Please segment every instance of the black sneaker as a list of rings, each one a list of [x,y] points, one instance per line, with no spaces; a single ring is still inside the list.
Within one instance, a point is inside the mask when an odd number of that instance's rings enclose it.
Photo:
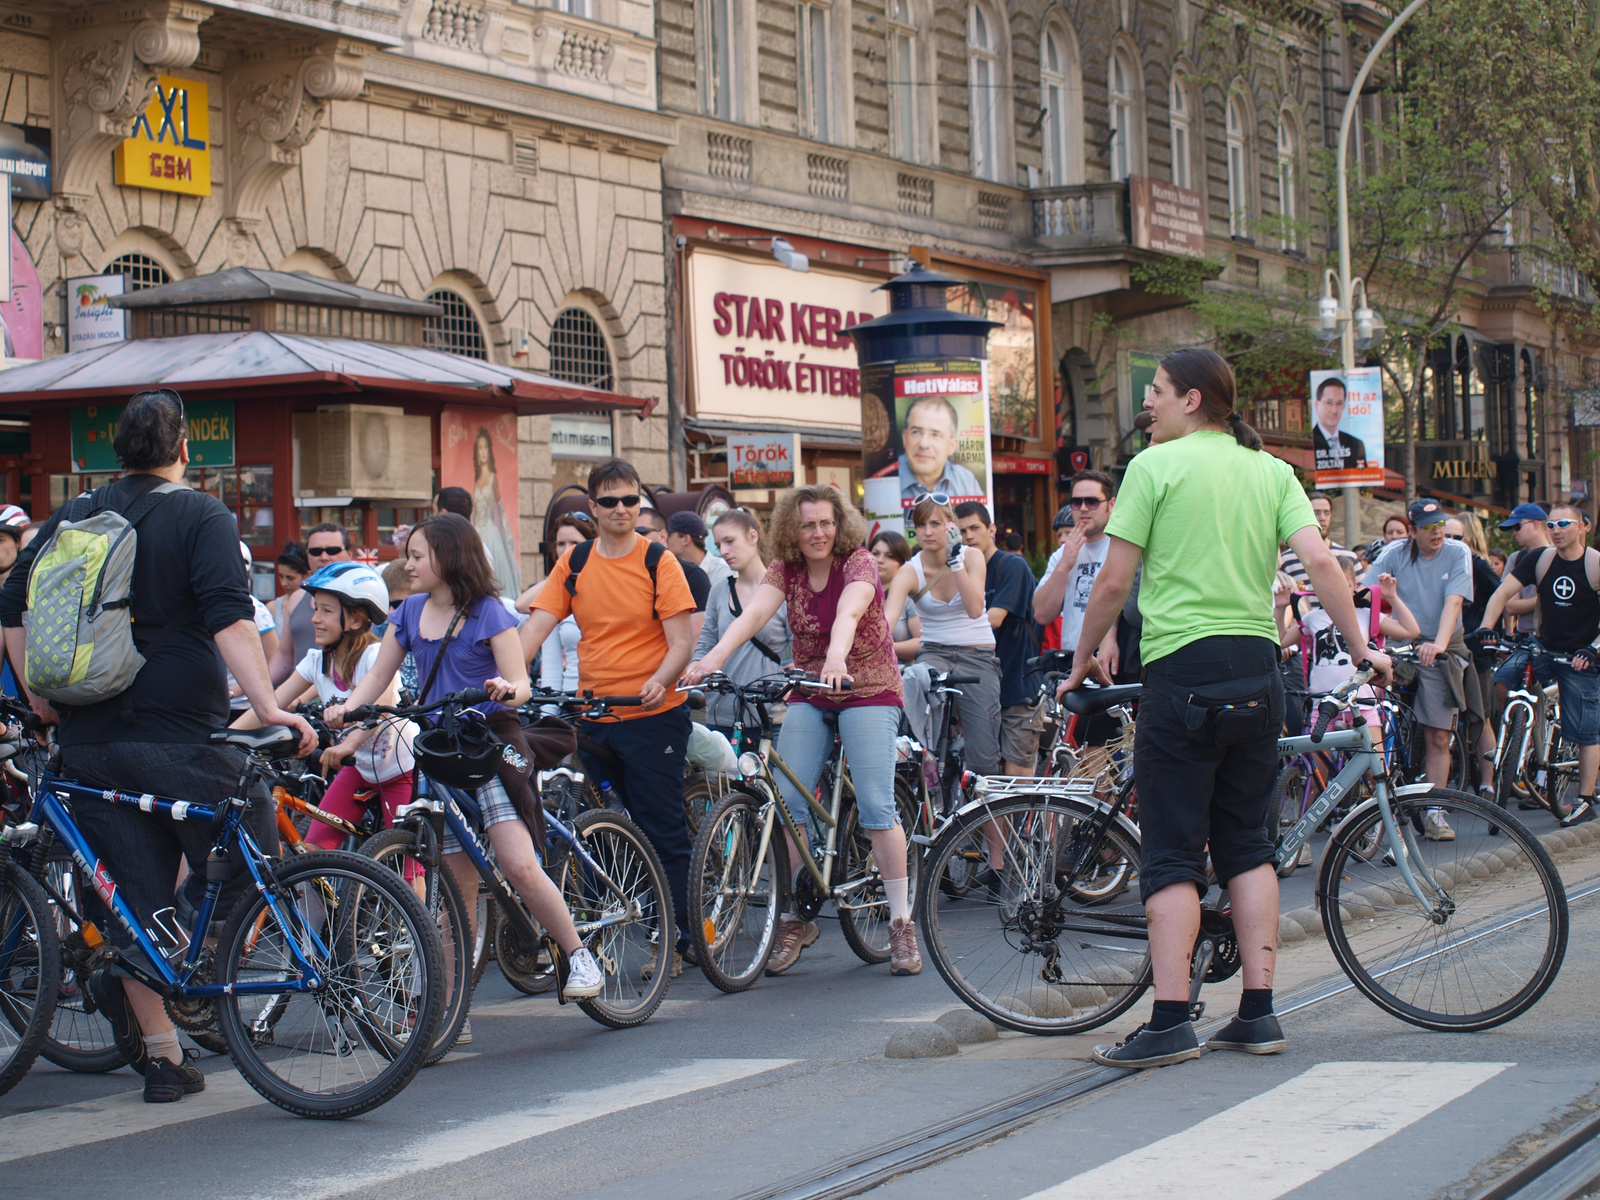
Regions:
[[[1586,823],[1596,818],[1596,804],[1594,798],[1580,798],[1578,802],[1573,806],[1568,815],[1560,820],[1560,826],[1565,829]]]
[[[134,1013],[127,1001],[122,979],[103,969],[91,973],[88,982],[90,995],[94,1001],[96,1009],[103,1014],[112,1028],[115,1043],[132,1069],[141,1074],[147,1074],[150,1062],[142,1033]]]
[[[1202,1050],[1191,1022],[1185,1021],[1178,1025],[1160,1032],[1154,1032],[1142,1024],[1116,1046],[1096,1046],[1092,1053],[1093,1060],[1103,1065],[1139,1069],[1167,1066],[1201,1057]]]
[[[984,889],[994,896],[999,896],[1004,886],[1004,878],[991,866],[987,865],[972,879],[971,890]]]
[[[164,1058],[152,1058],[146,1068],[143,1098],[145,1103],[166,1103],[178,1101],[184,1096],[204,1091],[206,1082],[204,1074],[188,1062],[191,1051],[185,1053],[185,1061],[175,1064]]]
[[[1231,1050],[1260,1055],[1282,1053],[1286,1048],[1286,1041],[1276,1014],[1267,1015],[1247,1020],[1236,1015],[1229,1024],[1206,1041],[1205,1050]]]

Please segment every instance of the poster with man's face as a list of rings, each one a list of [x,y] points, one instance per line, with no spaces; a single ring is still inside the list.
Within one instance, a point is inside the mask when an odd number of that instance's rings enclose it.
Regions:
[[[871,364],[862,366],[863,438],[864,471],[868,479],[865,503],[870,517],[893,513],[896,504],[907,520],[918,499],[927,494],[944,494],[952,505],[972,499],[989,505],[990,460],[987,364],[976,359],[946,359],[926,361]]]
[[[1310,372],[1312,435],[1316,487],[1381,486],[1384,479],[1384,430],[1380,368],[1361,368],[1349,372],[1330,370]]]

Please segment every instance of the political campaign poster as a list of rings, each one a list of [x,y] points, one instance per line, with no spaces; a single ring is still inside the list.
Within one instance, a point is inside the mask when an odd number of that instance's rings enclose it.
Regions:
[[[942,493],[952,505],[972,499],[992,506],[987,362],[974,359],[935,359],[876,363],[862,365],[863,467],[869,495],[869,522],[881,506],[892,512],[892,496],[907,519],[921,496]],[[880,481],[894,479],[894,493]]]
[[[1362,368],[1351,371],[1325,370],[1310,372],[1310,387],[1315,483],[1317,487],[1378,486],[1384,481],[1384,431],[1381,372],[1379,368]]]

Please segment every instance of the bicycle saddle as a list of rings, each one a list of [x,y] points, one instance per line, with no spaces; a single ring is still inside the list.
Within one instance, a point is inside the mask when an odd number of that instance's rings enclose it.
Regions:
[[[1078,715],[1089,715],[1103,712],[1110,708],[1139,698],[1143,688],[1143,684],[1127,684],[1094,688],[1081,687],[1064,694],[1061,702],[1068,712]]]
[[[299,734],[295,729],[285,726],[269,726],[260,729],[244,730],[223,729],[213,732],[208,740],[212,743],[236,745],[253,752],[261,752],[282,756],[291,752],[298,746]]]

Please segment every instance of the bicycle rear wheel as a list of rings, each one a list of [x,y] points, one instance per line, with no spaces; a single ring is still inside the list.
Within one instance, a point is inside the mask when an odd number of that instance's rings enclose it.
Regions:
[[[452,873],[441,866],[429,870],[416,856],[418,833],[402,828],[389,830],[367,839],[357,852],[385,866],[410,884],[436,923],[444,955],[446,1005],[434,1046],[425,1066],[438,1061],[453,1047],[469,1014],[475,980],[471,956],[479,944],[472,934],[464,899]]]
[[[604,987],[599,996],[578,1001],[579,1007],[596,1021],[616,1029],[640,1025],[652,1015],[665,995],[672,974],[664,962],[675,952],[676,934],[672,902],[663,867],[647,840],[632,820],[602,808],[581,814],[574,828],[598,870],[589,867],[575,848],[564,856],[558,883],[582,938],[595,957],[604,976]],[[644,971],[656,951],[661,953],[654,970]]]
[[[409,885],[371,859],[337,850],[289,858],[273,874],[270,892],[279,909],[274,913],[261,893],[249,896],[234,908],[216,950],[219,983],[293,982],[302,976],[289,947],[297,945],[326,981],[317,991],[225,996],[217,1000],[218,1022],[239,1073],[267,1100],[296,1115],[328,1119],[360,1115],[390,1100],[408,1084],[431,1054],[446,1005],[443,953],[435,923]]]
[[[0,869],[0,1011],[6,1019],[0,1026],[0,1095],[8,1091],[30,1070],[51,1028],[61,980],[61,954],[48,899],[35,879],[14,862],[6,861]]]
[[[1130,1008],[1149,985],[1151,977],[1143,911],[1135,889],[1107,898],[1093,881],[1111,871],[1135,879],[1139,857],[1138,842],[1115,824],[1098,841],[1092,834],[1103,811],[1075,799],[1037,794],[1002,798],[955,821],[937,840],[923,873],[916,906],[924,950],[946,982],[967,1005],[1004,1027],[1035,1034],[1077,1033],[1103,1025]],[[947,861],[985,824],[993,822],[1003,840],[1004,864],[999,888],[975,888],[962,900],[945,896],[937,885]],[[1080,889],[1095,897],[1087,902],[1076,897]]]
[[[746,990],[761,977],[774,946],[784,881],[789,878],[787,846],[783,827],[775,820],[764,856],[760,853],[764,803],[758,796],[736,791],[718,802],[702,820],[690,859],[687,930],[697,961],[709,982],[728,994]]]
[[[1380,1008],[1412,1024],[1435,1030],[1482,1030],[1507,1022],[1529,1009],[1555,980],[1569,939],[1565,888],[1546,849],[1515,816],[1473,796],[1438,788],[1429,793],[1393,800],[1394,815],[1412,871],[1433,902],[1428,912],[1415,899],[1400,874],[1376,805],[1353,814],[1333,835],[1318,882],[1322,916],[1334,956],[1353,983]],[[1420,833],[1425,813],[1439,808],[1456,834],[1454,841],[1427,841]]]

